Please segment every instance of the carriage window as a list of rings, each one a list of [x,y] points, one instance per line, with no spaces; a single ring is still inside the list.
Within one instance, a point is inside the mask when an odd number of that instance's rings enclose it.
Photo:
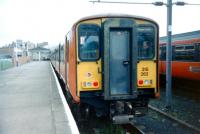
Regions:
[[[189,50],[189,49],[192,50],[194,49],[194,46],[193,45],[189,45],[184,47],[186,48],[184,49]]]
[[[174,60],[181,61],[193,61],[195,58],[195,52],[194,47],[193,45],[185,44],[181,44],[177,46],[176,45],[176,50],[174,52]],[[179,49],[180,48],[182,49]]]
[[[141,59],[150,59],[154,58],[155,52],[155,34],[154,27],[148,26],[141,26],[139,27],[138,28],[138,34],[137,38],[138,50],[138,58]]]
[[[180,50],[184,49],[184,46],[176,46],[176,50]]]
[[[200,61],[200,43],[197,43],[196,46],[195,53],[196,61]]]
[[[98,59],[100,55],[99,50],[99,43],[100,45],[99,40],[100,30],[99,26],[92,24],[82,24],[81,26],[80,24],[78,31],[79,29],[79,56],[80,60],[84,60],[89,61],[97,60]]]
[[[61,62],[64,62],[64,48],[62,47],[60,51],[61,58]]]
[[[160,46],[160,52],[159,50],[160,56],[160,60],[166,60],[166,46],[162,46],[161,48]]]

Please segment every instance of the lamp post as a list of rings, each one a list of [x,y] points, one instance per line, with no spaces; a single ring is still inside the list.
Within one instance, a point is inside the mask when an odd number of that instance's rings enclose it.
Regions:
[[[158,2],[152,3],[156,6],[161,6],[166,5],[167,7],[167,43],[166,47],[167,51],[166,56],[166,102],[165,106],[167,109],[171,109],[172,93],[172,84],[171,69],[172,53],[172,38],[171,40],[172,32],[172,5],[175,4],[179,3],[181,5],[185,5],[185,3],[183,2],[172,3],[172,0],[168,0],[166,4],[162,2]]]
[[[172,3],[172,0],[168,0],[167,3],[167,4],[162,3],[164,2],[155,2],[154,5],[159,6],[165,5],[167,6],[167,45],[166,50],[167,48],[166,59],[166,102],[165,106],[167,109],[171,109],[172,99],[172,81],[171,77],[172,79],[171,72],[172,70],[171,69],[172,53],[172,5],[183,6],[188,3],[179,1],[174,3]]]
[[[172,47],[171,43],[172,43],[171,39],[172,31],[172,0],[168,0],[167,3],[167,45],[166,49],[167,47],[166,62],[166,107],[167,109],[171,109],[172,93],[172,86],[171,82],[172,84],[171,75],[171,69],[172,53]]]
[[[19,67],[18,66],[18,44],[16,42],[16,45],[14,49],[15,51],[15,66]]]
[[[166,56],[166,102],[165,106],[167,109],[171,109],[172,93],[172,84],[171,69],[172,53],[172,38],[171,40],[172,32],[172,6],[173,4],[177,4],[178,2],[176,3],[172,3],[172,0],[168,0],[166,4],[162,2],[158,2],[152,3],[156,6],[161,6],[166,5],[167,7],[167,43],[166,47],[167,51]],[[179,2],[182,6],[183,5],[186,3],[182,2]]]

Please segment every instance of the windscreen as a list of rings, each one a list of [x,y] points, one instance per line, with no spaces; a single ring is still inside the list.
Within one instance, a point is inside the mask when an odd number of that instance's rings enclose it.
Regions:
[[[155,55],[155,32],[154,27],[150,26],[139,26],[137,29],[137,36],[138,52],[138,58],[141,59],[153,59]]]
[[[99,43],[100,45],[99,40],[100,30],[99,26],[92,24],[81,24],[79,27],[79,59],[82,60],[90,61],[93,60],[97,60],[99,57],[100,56],[99,51]]]

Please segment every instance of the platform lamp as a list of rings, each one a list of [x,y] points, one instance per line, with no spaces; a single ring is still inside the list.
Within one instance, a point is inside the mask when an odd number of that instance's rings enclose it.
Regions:
[[[178,1],[174,3],[172,3],[172,0],[168,0],[167,3],[159,2],[152,3],[156,6],[161,6],[166,5],[167,7],[167,45],[166,49],[167,47],[166,62],[166,103],[165,107],[170,110],[171,109],[172,101],[172,82],[171,69],[172,53],[172,5],[183,6],[187,4],[187,3],[179,1]]]

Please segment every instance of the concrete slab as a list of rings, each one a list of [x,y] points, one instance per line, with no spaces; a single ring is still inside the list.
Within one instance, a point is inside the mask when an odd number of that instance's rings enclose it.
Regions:
[[[55,79],[49,62],[32,62],[27,64],[26,64],[16,68],[9,69],[5,71],[0,71],[0,134],[69,134],[74,133],[71,131],[71,127],[69,123],[69,118],[66,113],[65,107],[64,107],[57,88]]]

